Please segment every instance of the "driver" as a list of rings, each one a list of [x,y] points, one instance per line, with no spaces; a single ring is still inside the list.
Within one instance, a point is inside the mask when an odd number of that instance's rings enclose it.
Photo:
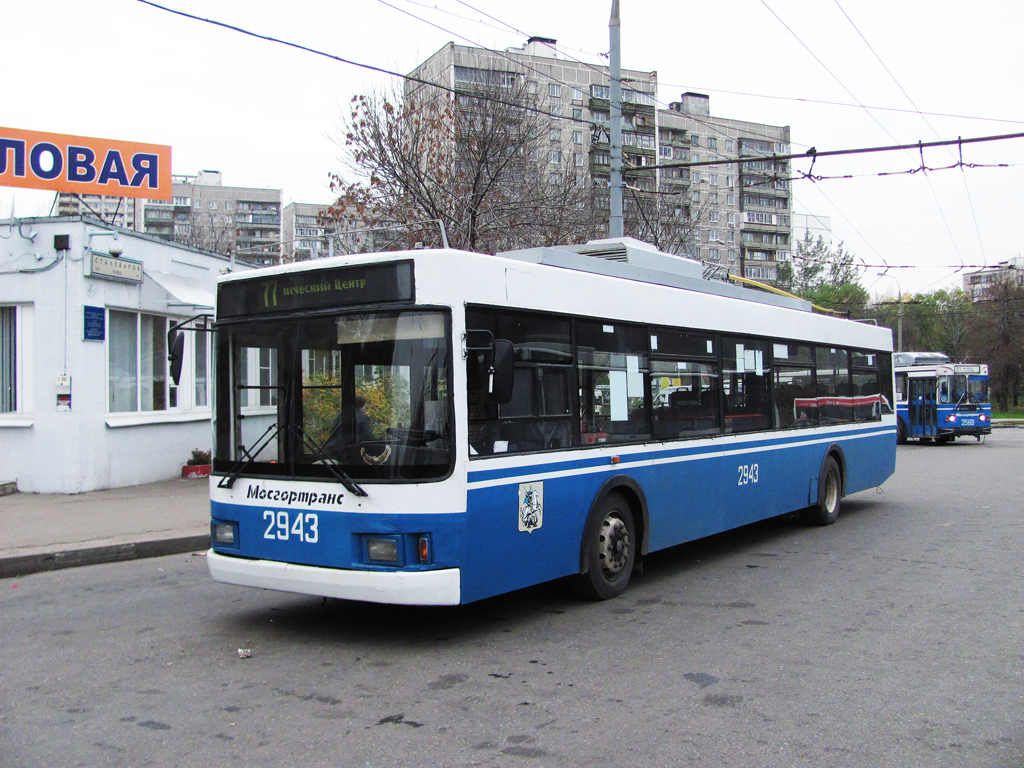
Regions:
[[[326,444],[328,449],[337,454],[341,452],[347,445],[375,441],[366,407],[366,399],[360,395],[356,395],[353,400],[353,408],[352,423],[354,430],[354,435],[351,441],[345,438],[344,432],[345,411],[339,413],[334,422]]]
[[[355,416],[355,443],[371,441],[375,439],[371,427],[369,417],[366,410],[366,401],[364,397],[358,395],[354,398]]]

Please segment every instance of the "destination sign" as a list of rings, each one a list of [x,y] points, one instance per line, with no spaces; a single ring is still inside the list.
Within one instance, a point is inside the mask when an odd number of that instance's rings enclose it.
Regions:
[[[217,316],[223,318],[379,303],[411,302],[415,298],[412,260],[383,264],[373,264],[313,270],[223,283],[218,287]]]

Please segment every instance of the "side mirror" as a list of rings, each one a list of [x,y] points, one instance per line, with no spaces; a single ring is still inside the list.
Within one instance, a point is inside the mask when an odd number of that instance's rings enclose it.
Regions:
[[[511,341],[494,338],[491,331],[468,329],[465,338],[467,353],[472,355],[475,362],[470,368],[471,386],[483,389],[484,400],[489,403],[506,404],[511,401],[514,385],[514,347]]]
[[[168,347],[169,351],[168,358],[170,362],[170,375],[173,382],[176,386],[179,384],[183,361],[184,335],[178,330],[171,330],[168,334]]]
[[[512,342],[504,339],[494,339],[491,346],[491,363],[485,383],[485,398],[488,403],[506,404],[510,402],[512,398],[514,383],[514,348]]]

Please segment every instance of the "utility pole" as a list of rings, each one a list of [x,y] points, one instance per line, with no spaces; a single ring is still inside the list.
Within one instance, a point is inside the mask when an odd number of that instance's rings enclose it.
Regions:
[[[611,154],[609,238],[619,238],[624,236],[623,209],[622,154],[620,33],[619,0],[612,0],[612,10],[609,24],[610,38],[610,133]]]
[[[898,293],[897,302],[897,352],[903,352],[903,319],[904,307],[900,282],[894,275],[888,274],[888,270],[876,274],[882,277],[890,277],[896,281]]]

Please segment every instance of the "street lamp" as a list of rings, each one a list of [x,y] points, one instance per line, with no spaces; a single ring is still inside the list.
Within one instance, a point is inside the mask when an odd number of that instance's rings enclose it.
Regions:
[[[897,352],[902,352],[903,340],[903,314],[902,291],[898,278],[893,275],[888,274],[888,270],[876,273],[881,277],[889,277],[896,281],[897,285],[898,293],[897,324]]]

